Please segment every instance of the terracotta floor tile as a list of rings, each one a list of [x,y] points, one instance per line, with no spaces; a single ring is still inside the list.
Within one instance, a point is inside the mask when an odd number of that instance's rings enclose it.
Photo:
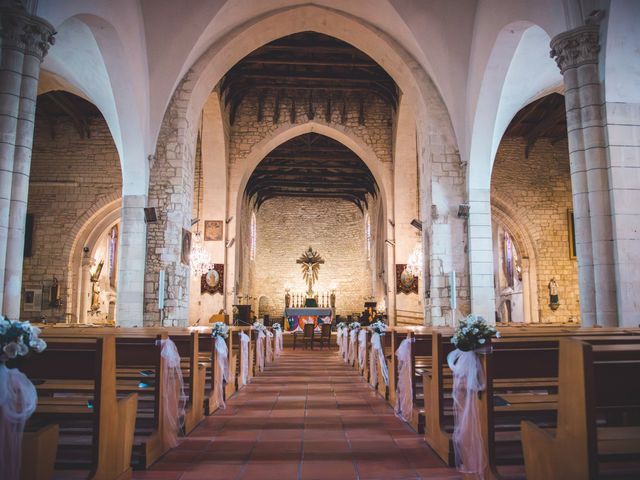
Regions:
[[[357,474],[352,460],[337,460],[331,459],[331,461],[324,460],[314,460],[312,461],[304,460],[302,464],[302,480],[324,480],[328,479],[335,480],[357,480]]]

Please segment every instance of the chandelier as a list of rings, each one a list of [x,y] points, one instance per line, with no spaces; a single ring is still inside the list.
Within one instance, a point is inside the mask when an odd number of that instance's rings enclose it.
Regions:
[[[200,276],[208,272],[212,267],[211,259],[203,244],[199,231],[194,233],[194,239],[190,255],[190,264],[192,273],[196,276]]]
[[[406,270],[410,273],[415,277],[422,277],[424,258],[423,256],[422,243],[418,242],[415,247],[408,259]]]

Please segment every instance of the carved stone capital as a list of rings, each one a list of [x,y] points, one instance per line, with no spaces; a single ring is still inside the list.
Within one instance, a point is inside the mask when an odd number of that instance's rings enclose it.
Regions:
[[[54,39],[55,32],[54,27],[44,20],[28,13],[24,8],[17,4],[12,7],[0,7],[0,38],[2,48],[16,49],[22,51],[26,54],[33,55],[42,60],[47,53],[50,46],[54,44],[55,38]]]
[[[599,26],[595,25],[586,25],[558,35],[551,40],[551,47],[550,56],[555,59],[562,74],[568,69],[575,68],[587,64],[597,64],[600,49],[599,40]]]

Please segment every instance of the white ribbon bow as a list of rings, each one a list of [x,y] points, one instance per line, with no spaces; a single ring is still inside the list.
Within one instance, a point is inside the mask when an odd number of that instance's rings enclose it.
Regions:
[[[37,391],[29,379],[23,373],[16,369],[8,369],[4,363],[0,361],[0,465],[0,480],[12,480],[20,478],[20,473],[23,431],[26,422],[36,409],[37,403]]]
[[[184,390],[184,383],[180,363],[180,356],[174,342],[171,339],[161,340],[161,355],[164,359],[162,373],[163,378],[162,389],[162,398],[164,414],[162,428],[162,436],[165,444],[171,448],[175,447],[179,444],[178,439],[178,434],[182,427],[184,420],[186,397]]]
[[[282,331],[279,329],[275,331],[275,355],[277,359],[282,353],[283,349],[283,335]]]
[[[409,336],[402,341],[395,353],[398,360],[398,379],[395,412],[397,416],[407,422],[411,421],[413,408],[413,391],[411,375],[412,366],[411,361],[411,348],[412,340]]]
[[[240,342],[241,368],[240,377],[239,382],[241,387],[248,384],[248,378],[249,356],[249,347],[250,337],[243,332],[240,332],[239,336]]]
[[[349,365],[353,365],[355,361],[356,351],[356,339],[358,332],[356,329],[352,329],[349,333],[349,342],[348,357],[348,361]]]
[[[344,347],[342,340],[345,334],[345,329],[341,328],[337,328],[337,342],[339,349],[339,351],[340,355],[344,357],[343,349]]]
[[[454,447],[456,464],[457,469],[464,473],[474,474],[482,476],[487,464],[487,457],[482,439],[481,427],[478,409],[478,393],[484,390],[486,385],[485,374],[480,361],[476,352],[472,351],[465,352],[457,349],[448,354],[447,361],[453,375],[453,384],[452,395],[454,406],[454,429],[452,437]]]
[[[380,334],[376,332],[372,332],[371,343],[370,366],[370,384],[375,387],[377,383],[377,367],[379,366],[385,385],[389,385],[388,368],[384,356],[384,354],[381,343],[381,338]]]
[[[257,363],[259,371],[261,372],[264,370],[265,362],[265,357],[264,359],[265,351],[265,334],[261,329],[258,333],[256,343],[256,347]]]
[[[213,409],[226,409],[226,404],[224,398],[224,382],[228,382],[230,378],[228,353],[228,347],[225,339],[220,336],[216,336],[215,341],[216,361],[214,375],[214,402]]]
[[[273,334],[272,332],[267,330],[266,333],[266,361],[268,364],[273,362],[274,361],[273,340]]]
[[[366,346],[366,338],[367,334],[365,329],[361,329],[358,334],[358,362],[361,373],[365,368]]]

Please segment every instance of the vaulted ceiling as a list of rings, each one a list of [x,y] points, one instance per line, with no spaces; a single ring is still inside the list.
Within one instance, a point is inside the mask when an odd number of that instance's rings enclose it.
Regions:
[[[373,59],[349,44],[329,36],[313,32],[302,32],[278,39],[254,51],[234,66],[223,78],[220,85],[220,91],[229,109],[232,124],[238,106],[248,93],[257,92],[259,96],[274,94],[278,97],[291,92],[308,96],[310,105],[315,95],[334,99],[335,103],[354,97],[364,102],[368,96],[374,95],[390,105],[396,110],[399,99],[399,91],[394,81]]]
[[[70,119],[81,138],[91,138],[90,123],[91,118],[101,118],[102,114],[94,104],[72,93],[60,90],[43,93],[37,97],[36,112],[36,120],[44,120],[50,131],[51,136],[55,138],[56,120],[61,119]]]
[[[245,194],[250,200],[254,200],[257,208],[269,199],[277,197],[308,197],[341,199],[353,202],[362,210],[367,207],[367,195],[376,196],[378,192],[378,186],[373,175],[364,162],[352,151],[342,144],[328,137],[314,133],[309,133],[291,139],[270,152],[255,169],[246,186]]]

